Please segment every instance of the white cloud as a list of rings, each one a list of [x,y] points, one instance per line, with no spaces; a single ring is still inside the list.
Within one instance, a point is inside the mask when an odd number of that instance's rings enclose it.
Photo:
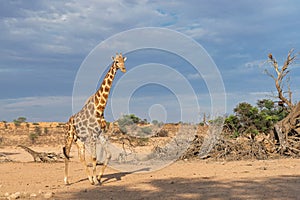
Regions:
[[[46,97],[28,97],[12,99],[4,99],[0,100],[0,120],[4,120],[11,121],[16,118],[20,116],[24,116],[30,121],[67,121],[68,115],[71,114],[71,97],[67,96],[48,96]]]
[[[255,61],[246,62],[245,65],[246,68],[257,68],[255,69],[261,68],[265,66],[266,66],[266,60],[253,60]]]
[[[187,78],[190,80],[202,80],[202,76],[201,78],[200,74],[196,73],[192,74],[187,74]]]

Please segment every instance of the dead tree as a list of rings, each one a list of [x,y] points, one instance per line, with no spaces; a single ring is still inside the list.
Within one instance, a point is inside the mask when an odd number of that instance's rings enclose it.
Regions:
[[[284,84],[288,80],[287,76],[290,71],[289,67],[294,63],[296,59],[298,54],[294,54],[294,50],[292,48],[288,53],[288,55],[282,67],[278,67],[278,63],[271,53],[268,56],[268,61],[274,69],[276,73],[275,75],[266,70],[266,73],[273,78],[277,90],[279,101],[282,106],[286,106],[289,112],[289,114],[283,119],[275,124],[274,129],[274,134],[279,144],[278,151],[282,154],[294,155],[295,154],[300,154],[300,144],[299,146],[300,138],[300,101],[294,104],[292,100],[292,94],[289,83],[287,86],[287,92],[283,92]]]

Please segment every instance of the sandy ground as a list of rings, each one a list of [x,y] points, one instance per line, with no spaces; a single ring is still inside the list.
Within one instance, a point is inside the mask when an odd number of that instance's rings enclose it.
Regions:
[[[30,199],[44,199],[46,194],[51,194],[49,199],[149,199],[153,200],[158,199],[300,199],[300,159],[287,159],[256,161],[246,161],[216,162],[204,160],[184,161],[178,161],[160,170],[146,173],[121,172],[110,168],[107,169],[100,185],[94,186],[89,184],[82,166],[75,157],[70,164],[70,180],[71,184],[67,186],[63,185],[64,163],[37,163],[31,162],[31,156],[19,149],[0,149],[0,153],[5,153],[18,162],[10,162],[0,163],[0,199],[6,199],[5,193],[13,194],[17,192],[21,193],[20,197],[29,199],[33,193],[37,196]],[[54,148],[53,151],[58,150]]]

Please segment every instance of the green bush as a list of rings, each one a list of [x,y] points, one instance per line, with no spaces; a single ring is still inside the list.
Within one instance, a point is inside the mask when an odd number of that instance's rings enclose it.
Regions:
[[[39,137],[42,133],[41,128],[39,126],[35,126],[35,130],[34,128],[35,134],[37,134]]]
[[[152,120],[152,124],[155,125],[156,125],[160,122],[157,120]]]
[[[156,135],[156,137],[168,137],[168,131],[166,130],[160,130]]]
[[[16,126],[20,126],[21,123],[26,122],[26,117],[18,117],[18,118],[13,120],[13,122],[15,125]]]
[[[152,129],[149,127],[142,127],[141,129],[143,133],[147,134],[151,134],[152,133]]]
[[[286,109],[282,107],[278,106],[271,100],[267,99],[257,100],[257,106],[252,106],[251,104],[244,102],[239,104],[234,110],[234,114],[229,116],[225,119],[224,126],[229,132],[231,132],[233,137],[237,137],[240,135],[249,133],[256,135],[260,133],[264,133],[267,134],[274,126],[274,124],[284,118],[288,113]]]
[[[134,129],[136,124],[140,122],[141,121],[140,118],[139,118],[133,114],[128,114],[130,115],[124,115],[119,119],[117,121],[120,129],[123,134],[126,134],[128,130],[127,130],[126,126],[130,126]]]
[[[47,127],[45,127],[44,130],[44,134],[48,134],[48,132],[49,132]]]
[[[34,142],[35,144],[35,142],[38,137],[39,136],[35,133],[30,133],[29,136],[29,138],[33,145]]]

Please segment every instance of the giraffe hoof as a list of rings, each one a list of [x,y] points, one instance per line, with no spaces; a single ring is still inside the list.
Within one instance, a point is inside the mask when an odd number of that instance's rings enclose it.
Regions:
[[[96,177],[93,178],[94,185],[99,185],[100,183]]]
[[[70,184],[67,178],[64,179],[64,184],[66,185],[70,185]]]
[[[101,184],[101,180],[102,176],[97,176],[97,180],[99,183],[100,184]]]
[[[94,185],[95,183],[92,177],[90,176],[88,178],[90,183],[92,184],[90,185]]]

